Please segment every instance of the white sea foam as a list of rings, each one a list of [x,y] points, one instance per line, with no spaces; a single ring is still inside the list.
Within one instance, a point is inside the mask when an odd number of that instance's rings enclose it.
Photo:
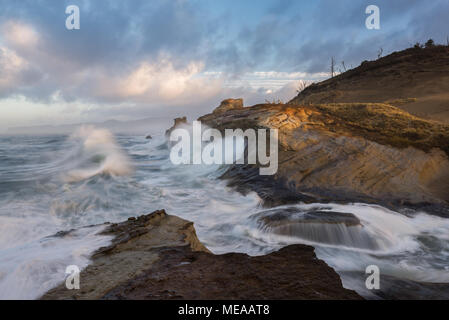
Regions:
[[[39,240],[12,247],[6,250],[0,250],[0,299],[36,299],[52,288],[64,281],[66,267],[70,265],[76,265],[81,269],[85,268],[89,262],[90,254],[96,249],[110,243],[111,237],[97,235],[105,227],[99,226],[79,229],[66,236],[46,237]]]
[[[347,272],[364,272],[366,265],[375,264],[380,267],[381,273],[412,280],[449,283],[449,220],[422,213],[407,216],[375,205],[357,204],[298,204],[293,206],[300,212],[314,210],[351,213],[359,219],[362,226],[330,225],[314,223],[291,229],[287,235],[263,228],[253,217],[267,210],[261,207],[261,199],[254,193],[242,195],[227,187],[225,181],[216,179],[226,168],[221,166],[192,165],[174,166],[169,159],[169,152],[162,134],[152,131],[153,140],[147,140],[143,137],[123,136],[113,137],[108,131],[94,128],[82,128],[68,138],[32,138],[28,140],[0,141],[0,151],[8,156],[8,167],[0,167],[4,184],[0,186],[0,298],[35,298],[63,279],[66,266],[70,264],[86,265],[91,252],[110,239],[96,235],[96,230],[84,226],[125,220],[129,217],[147,213],[164,208],[170,213],[194,222],[199,238],[213,253],[242,252],[252,255],[266,254],[289,244],[301,243],[315,246],[317,255],[343,275]],[[76,233],[64,238],[47,238],[58,231],[76,229]],[[357,287],[349,278],[342,277],[347,287]]]
[[[133,170],[130,161],[126,154],[119,148],[113,135],[108,129],[100,129],[90,126],[83,126],[70,137],[71,140],[80,142],[76,145],[77,153],[79,158],[75,159],[76,163],[83,167],[70,170],[64,177],[65,181],[70,182],[85,180],[99,174],[106,174],[120,176],[132,174]]]

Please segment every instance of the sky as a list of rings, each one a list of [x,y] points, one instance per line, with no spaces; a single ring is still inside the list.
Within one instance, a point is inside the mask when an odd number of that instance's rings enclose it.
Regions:
[[[320,81],[329,77],[330,61],[333,56],[339,69],[343,60],[347,68],[359,66],[362,61],[375,59],[380,48],[387,54],[433,38],[438,43],[445,43],[449,33],[449,1],[445,0],[357,0],[127,0],[0,0],[0,132],[6,127],[104,121],[109,119],[128,120],[150,117],[198,116],[211,111],[225,98],[244,98],[245,106],[275,100],[287,101],[294,97],[299,81]],[[365,12],[367,5],[377,5],[380,9],[380,30],[366,29],[365,21],[368,16]],[[80,10],[80,30],[66,29],[66,8],[70,5],[77,5]]]

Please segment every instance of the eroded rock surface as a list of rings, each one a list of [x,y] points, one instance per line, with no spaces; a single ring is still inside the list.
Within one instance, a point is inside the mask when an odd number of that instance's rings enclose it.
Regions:
[[[209,252],[200,242],[197,237],[192,223],[174,216],[167,215],[163,209],[137,218],[131,218],[125,222],[117,224],[112,224],[105,230],[103,234],[115,236],[112,242],[108,247],[101,248],[92,256],[92,262],[81,274],[81,290],[67,290],[64,284],[51,290],[41,298],[46,299],[99,299],[119,284],[138,275],[160,259],[159,248],[186,247],[194,251]]]
[[[168,249],[160,254],[164,256],[150,269],[144,273],[112,290],[103,297],[107,299],[217,299],[221,300],[238,299],[248,300],[255,299],[362,299],[353,291],[342,288],[339,276],[321,260],[316,258],[312,247],[301,245],[292,245],[266,256],[252,257],[244,254],[236,253],[221,255],[214,255],[202,252],[192,252],[184,248]]]
[[[422,208],[443,216],[449,216],[448,204],[449,200],[449,126],[428,121],[414,117],[392,106],[379,104],[325,105],[293,106],[295,105],[259,105],[239,110],[230,110],[222,114],[209,114],[198,119],[209,126],[222,130],[226,129],[269,128],[279,129],[279,171],[273,176],[259,176],[254,166],[233,165],[223,177],[230,179],[230,184],[242,189],[249,185],[249,190],[255,190],[270,205],[276,205],[285,198],[285,203],[299,201],[333,201],[377,203],[386,206],[396,208],[407,206]],[[420,139],[404,135],[411,124],[420,135]]]
[[[168,215],[162,210],[148,215],[130,219],[126,222],[110,225],[104,233],[115,237],[108,247],[99,249],[92,257],[92,262],[80,275],[80,290],[67,290],[63,284],[45,294],[41,299],[362,299],[357,293],[343,288],[339,277],[336,272],[323,261],[316,258],[313,247],[301,245],[290,246],[265,256],[253,257],[238,253],[215,255],[209,252],[200,242],[196,236],[192,223],[174,216]]]
[[[213,112],[213,113],[218,114],[226,112],[230,110],[238,109],[242,109],[244,108],[243,103],[243,99],[227,99],[223,101],[222,101],[219,107],[216,108]]]

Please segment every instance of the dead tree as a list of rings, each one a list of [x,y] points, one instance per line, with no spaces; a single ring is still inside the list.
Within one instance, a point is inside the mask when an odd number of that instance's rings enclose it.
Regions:
[[[333,56],[331,59],[331,78],[333,78],[335,73],[335,60]]]
[[[379,60],[382,56],[383,54],[383,48],[381,47],[378,52],[378,56],[377,56]]]

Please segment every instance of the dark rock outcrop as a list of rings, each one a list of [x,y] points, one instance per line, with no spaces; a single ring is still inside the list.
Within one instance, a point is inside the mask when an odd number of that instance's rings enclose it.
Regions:
[[[301,245],[292,245],[266,256],[252,257],[244,254],[234,253],[219,255],[214,255],[202,252],[192,252],[186,248],[165,249],[161,251],[162,258],[153,267],[142,274],[113,289],[105,295],[104,299],[211,299],[223,300],[304,299],[362,299],[355,292],[342,288],[339,276],[322,261],[316,258],[312,247]]]
[[[309,224],[317,223],[318,224],[342,224],[348,227],[357,226],[361,226],[360,220],[353,214],[349,213],[330,211],[313,210],[307,211],[300,210],[295,207],[287,207],[285,208],[268,210],[261,213],[257,214],[256,218],[264,225],[271,227],[278,227],[294,223]]]
[[[130,219],[126,222],[110,225],[103,234],[115,236],[110,245],[100,249],[92,256],[92,262],[80,275],[80,290],[70,291],[63,284],[45,294],[41,299],[225,299],[362,299],[357,293],[343,288],[339,276],[324,262],[316,258],[313,247],[301,245],[290,246],[265,256],[253,257],[238,253],[215,255],[209,252],[200,242],[196,236],[192,223],[174,216],[168,215],[162,210],[148,215]]]
[[[166,129],[165,136],[168,137],[169,137],[172,131],[179,127],[180,126],[184,124],[188,125],[187,118],[185,117],[179,117],[174,119],[174,123],[172,127],[167,130]]]
[[[354,215],[350,213],[330,211],[324,206],[307,209],[303,209],[293,206],[292,207],[284,206],[285,207],[269,209],[256,214],[251,217],[259,225],[260,229],[270,234],[275,234],[292,237],[316,243],[335,245],[341,245],[348,247],[375,250],[379,249],[378,242],[370,234],[366,232],[360,220]]]

